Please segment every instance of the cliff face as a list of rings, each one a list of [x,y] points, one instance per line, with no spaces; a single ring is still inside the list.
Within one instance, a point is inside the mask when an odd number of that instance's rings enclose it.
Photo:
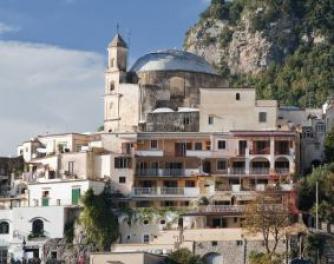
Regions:
[[[333,48],[334,4],[334,0],[325,0],[321,1],[313,0],[237,0],[225,2],[224,0],[212,0],[211,5],[201,15],[199,22],[187,31],[184,43],[185,49],[203,57],[217,68],[219,72],[231,82],[246,85],[255,85],[260,97],[273,97],[287,103],[302,105],[313,100],[316,106],[321,100],[325,100],[333,86],[331,80],[326,80],[327,89],[322,89],[320,97],[311,100],[301,93],[294,95],[295,99],[286,97],[282,94],[286,88],[277,84],[276,90],[281,90],[279,95],[275,94],[275,87],[267,88],[270,82],[272,86],[277,82],[282,70],[290,63],[291,57],[295,60],[302,60],[306,57],[318,56],[319,50],[324,49],[323,53],[329,52],[328,56],[332,55]],[[310,67],[304,61],[303,65],[293,65],[292,71],[300,71],[302,67]],[[260,88],[256,83],[260,79],[267,80],[268,74],[270,78],[266,83],[262,82]],[[307,81],[307,76],[299,76],[300,81]],[[333,71],[328,72],[329,68],[324,69],[325,73],[330,75]],[[243,79],[247,79],[251,83],[244,84]],[[332,62],[325,64],[329,67]],[[311,92],[315,93],[314,87]],[[297,85],[291,83],[287,85]]]

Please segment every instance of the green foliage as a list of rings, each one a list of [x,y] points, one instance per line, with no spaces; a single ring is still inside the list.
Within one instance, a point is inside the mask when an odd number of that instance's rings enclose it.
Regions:
[[[334,129],[332,129],[326,136],[324,144],[325,152],[325,154],[327,162],[333,162],[334,160]]]
[[[65,224],[65,228],[64,232],[66,241],[68,243],[73,243],[74,235],[74,228],[75,222],[73,221],[71,221]]]
[[[201,15],[201,19],[203,20],[209,18],[211,18],[221,20],[225,20],[232,24],[236,24],[240,18],[240,16],[242,12],[244,7],[243,3],[244,1],[237,0],[229,2],[222,0],[212,0],[211,4]]]
[[[262,253],[259,253],[255,251],[251,251],[249,256],[249,260],[250,264],[280,264],[282,263],[282,259],[281,256],[277,255],[272,256],[272,255],[267,254],[260,252]]]
[[[222,47],[227,47],[230,42],[231,42],[233,34],[233,30],[232,32],[228,27],[224,27],[223,31],[222,32],[219,37],[220,41],[221,48]]]
[[[319,185],[319,202],[320,200],[319,209],[319,213],[320,219],[329,223],[334,223],[334,189],[331,187],[334,186],[334,162],[329,165],[324,167],[319,167],[313,170],[313,172],[300,182],[298,189],[298,195],[297,204],[298,208],[304,211],[310,211],[315,213],[314,206],[315,208],[315,199],[316,181]]]
[[[104,131],[104,125],[102,125],[98,127],[97,131],[100,132]]]
[[[334,90],[334,49],[333,45],[334,37],[334,0],[328,0],[241,0],[228,1],[218,0],[213,0],[210,6],[202,13],[202,20],[209,21],[216,19],[227,21],[231,25],[241,26],[240,17],[243,12],[251,14],[250,28],[252,32],[259,31],[265,35],[267,39],[279,47],[275,52],[275,64],[271,65],[259,74],[253,75],[231,75],[229,68],[223,57],[218,68],[221,75],[230,81],[230,85],[243,86],[253,85],[257,90],[258,96],[263,99],[278,99],[282,105],[294,105],[304,107],[319,107]],[[224,49],[231,40],[231,31],[223,34],[217,40]],[[288,28],[281,28],[282,33],[272,31],[271,24],[276,23],[283,25],[287,25],[286,21],[292,21]],[[315,44],[313,40],[317,36],[325,38],[322,43]],[[284,33],[285,29],[290,30],[290,34]],[[308,40],[301,40],[305,36]],[[210,39],[210,44],[215,40]]]
[[[181,248],[171,253],[168,257],[166,263],[169,264],[204,264],[204,263],[199,256],[193,254],[189,249],[185,248]]]
[[[318,233],[312,233],[314,234],[310,234],[307,238],[305,249],[308,256],[309,257],[314,260],[314,263],[318,263],[317,259],[318,257],[321,259],[324,253],[326,241],[328,239],[324,234]]]
[[[80,215],[80,223],[83,227],[85,231],[87,243],[94,245],[96,245],[99,250],[109,250],[112,243],[118,238],[119,234],[119,229],[117,216],[113,213],[112,208],[114,206],[112,202],[112,196],[109,184],[107,184],[103,192],[99,195],[95,195],[92,189],[88,190],[82,200],[84,206],[83,210]]]

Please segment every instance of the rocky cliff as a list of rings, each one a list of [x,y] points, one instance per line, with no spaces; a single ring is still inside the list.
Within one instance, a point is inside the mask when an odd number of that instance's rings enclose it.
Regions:
[[[212,0],[211,5],[202,13],[198,23],[188,30],[184,43],[184,49],[204,57],[217,68],[220,74],[230,80],[231,85],[251,85],[256,86],[259,96],[265,98],[273,97],[279,100],[284,104],[291,104],[305,106],[317,106],[325,100],[334,88],[333,81],[334,52],[333,47],[334,31],[334,0],[236,0],[232,1]]]

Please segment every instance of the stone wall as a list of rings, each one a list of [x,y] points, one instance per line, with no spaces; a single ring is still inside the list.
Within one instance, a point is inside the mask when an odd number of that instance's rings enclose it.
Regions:
[[[249,255],[252,251],[263,252],[265,251],[264,245],[262,241],[258,240],[236,240],[232,241],[208,241],[196,242],[194,245],[195,253],[204,256],[211,253],[217,253],[223,256],[223,264],[247,264],[249,263],[248,259]],[[277,250],[278,253],[282,253],[286,252],[286,246],[285,241],[282,240],[279,244]]]
[[[199,132],[199,112],[169,112],[167,113],[149,113],[147,116],[146,127],[143,129],[147,132],[157,132],[161,131],[166,132],[173,132],[177,131],[184,132]]]

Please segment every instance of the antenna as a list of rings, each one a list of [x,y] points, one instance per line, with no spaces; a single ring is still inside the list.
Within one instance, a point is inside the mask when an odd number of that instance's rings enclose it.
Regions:
[[[116,31],[118,35],[119,33],[119,29],[120,27],[118,22],[116,25]]]

